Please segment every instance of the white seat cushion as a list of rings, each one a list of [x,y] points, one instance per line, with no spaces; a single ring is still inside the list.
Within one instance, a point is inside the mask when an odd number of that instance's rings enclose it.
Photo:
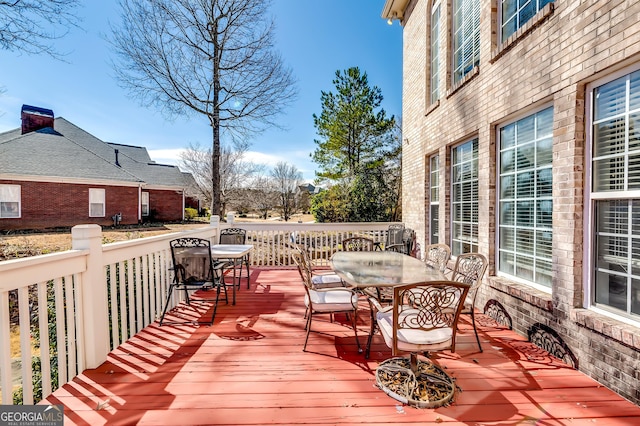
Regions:
[[[316,275],[313,275],[311,280],[313,287],[317,289],[328,288],[343,287],[343,282],[341,278],[336,274],[320,274]]]
[[[357,306],[358,296],[349,290],[335,289],[324,291],[316,291],[312,289],[309,289],[308,294],[305,298],[305,305],[309,307],[309,298],[310,296],[314,312],[320,312],[343,311],[354,310],[354,306]]]
[[[428,331],[416,329],[399,329],[397,338],[398,340],[398,349],[401,351],[412,352],[429,351],[446,349],[450,347],[453,333],[452,328],[448,327],[446,328],[440,328]],[[393,347],[393,310],[386,311],[377,313],[377,322],[388,347]],[[416,310],[407,310],[405,314],[410,313]]]

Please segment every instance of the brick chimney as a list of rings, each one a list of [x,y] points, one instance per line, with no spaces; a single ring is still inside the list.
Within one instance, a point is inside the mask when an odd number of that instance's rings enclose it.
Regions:
[[[52,110],[28,105],[23,105],[21,110],[22,130],[22,134],[28,133],[49,127],[54,128],[54,115]]]

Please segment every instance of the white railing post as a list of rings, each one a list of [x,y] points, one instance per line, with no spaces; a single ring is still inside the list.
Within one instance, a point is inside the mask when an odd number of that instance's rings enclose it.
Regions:
[[[216,229],[215,236],[216,240],[214,241],[212,236],[211,240],[211,244],[217,244],[219,240],[220,228],[220,216],[216,215],[211,215],[210,220],[210,226]]]
[[[105,361],[109,350],[108,317],[108,308],[107,292],[102,255],[102,239],[101,226],[88,224],[73,226],[72,231],[72,250],[89,250],[86,271],[81,274],[82,288],[81,294],[82,312],[83,317],[81,319],[84,330],[84,348],[80,348],[85,353],[86,368],[96,368]]]

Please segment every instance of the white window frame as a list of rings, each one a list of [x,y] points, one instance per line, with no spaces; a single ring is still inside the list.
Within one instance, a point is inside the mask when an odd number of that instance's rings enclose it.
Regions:
[[[546,4],[554,2],[554,0],[529,0],[518,6],[518,0],[498,0],[498,7],[499,36],[502,43],[534,17]],[[509,16],[505,22],[503,12],[505,2],[515,2],[516,5],[512,15]],[[535,9],[527,19],[521,22],[521,13],[527,6],[534,4]],[[512,32],[505,36],[504,33],[505,24],[513,20],[516,21],[515,27]]]
[[[477,136],[451,148],[451,167],[450,171],[451,175],[450,183],[451,205],[450,219],[451,227],[450,246],[454,257],[460,254],[478,251],[479,211],[479,183],[478,170],[479,140]],[[455,196],[455,186],[465,182],[470,183],[472,187],[475,181],[475,194],[472,189],[470,200],[457,200]],[[472,153],[474,142],[477,147],[474,154],[472,154],[471,159],[465,159],[457,163],[455,161],[455,151],[466,145],[471,144]],[[475,177],[471,179],[456,180],[455,174],[457,167],[469,167],[472,175],[475,174]],[[470,220],[456,220],[456,213],[459,207],[463,211],[463,204],[470,204]],[[456,233],[456,227],[468,227],[470,231],[468,235],[466,234]],[[463,245],[466,244],[470,246],[468,251],[462,251],[458,250],[458,245]],[[475,207],[476,220],[473,222],[473,215]],[[459,234],[467,238],[456,238]]]
[[[89,188],[89,217],[106,217],[106,192],[104,188]],[[92,214],[92,205],[102,205],[102,210],[101,214]]]
[[[480,64],[480,18],[481,4],[480,0],[453,0],[452,28],[452,77],[454,85],[461,81],[468,73],[472,72],[474,68]],[[457,21],[461,25],[456,25]]]
[[[21,186],[12,184],[0,184],[0,219],[17,219],[21,218]],[[4,215],[2,205],[10,203],[12,204],[17,203],[17,210],[16,215],[11,215],[7,214],[8,209],[5,205],[5,211]]]
[[[435,104],[440,97],[439,82],[440,73],[439,72],[439,45],[441,14],[440,0],[435,0],[432,2],[431,17],[431,36],[430,40],[431,44],[430,59],[430,104]]]
[[[144,217],[149,216],[150,208],[149,200],[150,200],[149,196],[149,192],[145,191],[141,191],[141,215]],[[146,213],[145,210],[145,205],[146,207]]]
[[[512,176],[516,179],[519,171],[517,167],[517,160],[514,159],[514,170],[502,173],[502,164],[503,152],[513,151],[520,147],[533,144],[537,159],[538,142],[544,139],[551,138],[551,151],[549,156],[553,159],[553,110],[551,121],[551,133],[545,136],[536,134],[533,140],[520,143],[517,139],[513,146],[508,148],[503,148],[501,134],[502,129],[526,119],[531,118],[543,111],[553,108],[553,104],[545,104],[496,126],[496,147],[497,153],[496,176],[496,196],[497,204],[495,217],[496,221],[496,275],[508,278],[513,281],[525,284],[547,293],[551,293],[551,283],[545,285],[535,281],[530,280],[518,275],[514,265],[513,273],[506,272],[502,269],[501,260],[501,253],[510,253],[515,257],[514,264],[518,264],[518,251],[514,235],[513,250],[505,250],[501,245],[501,228],[528,229],[533,232],[533,274],[535,275],[537,261],[548,262],[551,270],[553,267],[552,240],[549,244],[548,249],[550,253],[547,258],[539,254],[536,237],[538,232],[549,232],[553,238],[553,221],[550,227],[538,227],[536,214],[538,207],[534,207],[533,216],[533,226],[527,227],[519,226],[515,217],[513,226],[503,224],[501,220],[502,208],[502,203],[509,200],[516,205],[519,201],[524,202],[528,201],[536,204],[540,201],[551,203],[553,215],[553,195],[538,197],[537,179],[534,180],[533,197],[524,198],[517,195],[517,182],[514,182],[514,195],[511,199],[503,197],[501,184],[503,176]],[[549,163],[542,166],[536,163],[533,167],[528,167],[524,172],[537,173],[546,169],[551,175],[553,187],[553,164]],[[537,121],[533,130],[537,133]]]
[[[592,170],[594,158],[593,152],[594,136],[592,131],[594,122],[594,93],[597,88],[640,70],[640,63],[637,63],[610,75],[589,83],[586,88],[586,161],[585,186],[584,191],[585,195],[584,244],[584,253],[583,262],[586,267],[584,277],[584,306],[596,312],[635,326],[639,326],[638,314],[630,314],[630,307],[628,303],[626,312],[604,303],[596,304],[595,299],[595,278],[597,266],[596,259],[596,207],[596,202],[605,200],[616,201],[622,201],[640,200],[640,190],[605,191],[593,192],[593,174]],[[622,115],[628,116],[630,112],[627,105]],[[629,91],[627,89],[624,103],[628,102]],[[624,144],[628,143],[628,133],[626,133]],[[629,233],[625,235],[621,234],[615,234],[623,237],[633,235]],[[637,275],[628,272],[627,278]],[[624,152],[628,158],[628,149]],[[625,187],[629,181],[625,179]]]
[[[429,200],[429,244],[440,243],[439,228],[440,227],[434,226],[434,219],[439,220],[439,175],[440,171],[439,158],[439,154],[435,154],[429,157],[429,187],[430,191]],[[434,218],[433,210],[438,211],[438,217]]]

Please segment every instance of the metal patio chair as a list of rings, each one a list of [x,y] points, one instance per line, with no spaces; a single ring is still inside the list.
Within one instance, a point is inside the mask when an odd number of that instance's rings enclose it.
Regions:
[[[187,306],[191,304],[190,291],[199,290],[210,290],[215,291],[215,299],[202,298],[202,300],[213,301],[214,307],[210,323],[213,324],[215,318],[221,290],[224,290],[225,301],[228,305],[227,291],[223,281],[223,272],[226,262],[214,262],[211,256],[210,240],[198,238],[179,238],[170,241],[170,245],[172,257],[174,277],[172,282],[169,286],[166,300],[160,320],[160,326],[162,326],[174,289],[184,291]]]

